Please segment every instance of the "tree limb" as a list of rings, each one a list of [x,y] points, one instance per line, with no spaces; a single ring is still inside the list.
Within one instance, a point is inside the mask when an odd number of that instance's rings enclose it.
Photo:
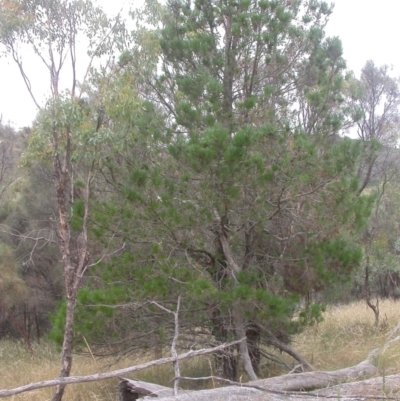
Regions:
[[[198,351],[192,351],[179,355],[177,358],[173,357],[164,358],[134,366],[105,373],[100,373],[83,376],[72,376],[50,380],[27,384],[16,388],[5,390],[0,390],[0,398],[7,397],[25,392],[47,387],[79,383],[98,381],[125,375],[129,373],[146,369],[153,366],[157,366],[167,364],[176,361],[176,359],[181,360],[190,358],[196,356],[210,354],[243,342],[245,338],[228,343],[225,343],[213,348],[197,350]]]

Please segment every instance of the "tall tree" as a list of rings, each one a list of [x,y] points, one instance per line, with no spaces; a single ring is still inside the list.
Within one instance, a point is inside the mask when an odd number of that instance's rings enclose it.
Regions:
[[[358,175],[363,182],[359,189],[360,194],[373,180],[387,182],[393,174],[395,174],[399,166],[395,149],[397,145],[400,116],[399,112],[400,98],[399,80],[392,77],[388,66],[377,67],[373,61],[368,61],[362,70],[360,79],[355,81],[350,87],[350,93],[352,97],[352,111],[356,124],[357,134],[364,147],[365,158],[359,166]]]
[[[156,296],[170,303],[172,294],[182,294],[182,305],[197,305],[195,315],[218,341],[247,335],[249,340],[241,346],[240,353],[248,376],[254,380],[260,357],[259,343],[263,340],[283,347],[281,339],[302,323],[308,323],[318,318],[318,308],[296,309],[298,297],[320,289],[339,277],[344,278],[361,261],[361,251],[351,236],[364,225],[372,204],[372,198],[357,195],[359,187],[355,171],[361,148],[356,141],[340,138],[338,134],[347,121],[343,90],[345,80],[341,44],[337,38],[325,38],[323,29],[332,9],[325,2],[279,1],[184,1],[174,0],[164,8],[153,5],[161,17],[160,28],[146,33],[149,42],[158,41],[159,61],[144,73],[136,69],[138,58],[126,53],[119,66],[128,73],[134,71],[134,85],[138,85],[147,102],[144,115],[135,127],[144,135],[126,147],[104,171],[107,182],[119,191],[121,208],[117,212],[131,217],[135,225],[128,219],[118,226],[119,234],[128,240],[124,258],[110,261],[102,278],[111,285],[116,282],[116,273],[123,275],[136,300]],[[233,378],[238,370],[235,349],[230,349],[222,357],[224,374]],[[108,300],[131,306],[132,314],[138,313],[122,286],[114,285],[115,293],[108,292]],[[109,312],[128,325],[125,308],[121,313]],[[300,318],[293,323],[294,313]],[[81,297],[88,299],[87,291]]]
[[[364,270],[364,294],[367,304],[375,314],[375,324],[379,325],[379,300],[374,305],[371,300],[370,278],[377,265],[375,258],[377,250],[373,244],[381,235],[380,224],[382,208],[386,203],[387,188],[390,181],[397,180],[400,164],[398,157],[398,132],[400,120],[399,108],[400,104],[400,93],[399,80],[392,77],[388,66],[377,67],[373,61],[367,61],[363,69],[359,80],[355,80],[349,87],[352,99],[351,103],[352,115],[356,122],[356,128],[359,139],[363,147],[363,157],[360,161],[357,174],[361,182],[358,194],[367,189],[375,192],[378,200],[374,212],[364,236],[365,257]],[[390,259],[390,252],[388,252],[387,263]],[[386,264],[382,260],[382,265]]]
[[[118,18],[114,21],[109,20],[101,10],[88,1],[11,0],[0,2],[0,41],[17,65],[28,90],[39,112],[30,141],[30,153],[33,157],[51,160],[54,187],[56,195],[56,228],[59,249],[64,270],[64,277],[66,304],[66,315],[62,348],[60,377],[69,376],[71,370],[76,294],[83,276],[89,265],[91,259],[87,229],[89,210],[90,189],[93,179],[96,162],[96,148],[89,145],[94,142],[98,143],[102,126],[97,109],[86,102],[84,95],[94,60],[103,56],[112,57],[116,37],[115,32],[122,27]],[[40,104],[29,77],[29,72],[23,59],[24,47],[29,48],[39,59],[49,75],[50,99],[45,105]],[[78,81],[77,56],[79,39],[86,43],[88,48],[87,69],[82,81]],[[72,230],[70,224],[71,204],[79,202],[81,206],[80,210],[81,216],[80,225]],[[84,178],[80,177],[82,197],[78,200],[74,198],[73,186],[75,177],[79,174],[77,168],[78,161],[84,162],[80,171]],[[61,400],[65,386],[58,385],[53,395],[53,400]],[[61,77],[63,70],[70,81],[70,87],[63,91]]]
[[[350,142],[335,139],[344,121],[341,103],[344,64],[340,41],[335,38],[324,38],[323,27],[331,11],[325,2],[259,1],[189,2],[171,1],[167,4],[171,11],[165,18],[160,34],[162,54],[162,75],[154,83],[161,103],[170,117],[169,132],[170,152],[185,173],[180,176],[179,196],[174,207],[181,209],[180,201],[191,200],[190,232],[175,225],[177,241],[188,251],[199,248],[212,254],[209,270],[219,288],[234,295],[228,307],[229,314],[224,317],[220,306],[214,312],[223,325],[214,332],[229,333],[232,326],[237,337],[250,333],[255,322],[258,337],[263,319],[249,318],[249,305],[262,309],[271,307],[272,300],[258,301],[259,294],[282,297],[283,289],[300,293],[320,288],[335,273],[344,273],[360,256],[360,252],[348,246],[341,237],[342,213],[347,215],[348,227],[362,217],[370,205],[352,198],[357,182],[350,178],[355,165],[356,151]],[[250,380],[255,378],[247,343],[243,343],[240,353]],[[281,277],[284,286],[275,292],[270,290],[274,276]],[[187,189],[182,189],[182,180],[188,183]]]

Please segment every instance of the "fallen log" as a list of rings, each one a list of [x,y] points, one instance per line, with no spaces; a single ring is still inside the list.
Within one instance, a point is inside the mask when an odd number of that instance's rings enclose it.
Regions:
[[[290,374],[259,380],[253,381],[240,385],[240,383],[227,387],[189,392],[184,391],[176,396],[172,396],[172,389],[163,386],[153,387],[154,384],[135,380],[125,379],[121,379],[119,386],[120,390],[120,401],[129,401],[138,399],[146,395],[148,396],[162,398],[163,401],[201,401],[205,399],[229,399],[230,401],[267,400],[276,401],[292,399],[300,399],[305,396],[309,401],[320,399],[322,392],[305,393],[305,391],[334,386],[336,384],[358,379],[365,379],[374,375],[377,371],[372,361],[379,350],[373,350],[365,360],[354,366],[341,369],[334,371],[319,371]],[[233,383],[224,379],[213,377],[198,378],[195,380],[208,379]],[[329,395],[337,397],[338,393],[337,389],[333,388],[332,393],[327,394],[323,397],[329,397]]]
[[[134,400],[145,397],[160,397],[158,398],[168,397],[173,395],[173,389],[171,388],[155,384],[134,379],[120,378],[119,382],[118,387],[120,394],[119,401],[129,401]]]
[[[250,383],[266,389],[285,391],[303,391],[312,390],[316,388],[323,388],[330,387],[337,384],[354,380],[366,379],[376,374],[377,370],[373,363],[373,359],[379,351],[377,349],[372,351],[365,360],[354,366],[341,369],[334,371],[317,371],[283,375],[266,379],[261,379]]]
[[[400,374],[395,374],[393,375],[376,377],[366,380],[349,383],[345,383],[328,388],[315,391],[313,393],[321,397],[337,396],[338,394],[342,397],[358,396],[367,394],[371,397],[376,397],[384,395],[389,396],[393,396],[400,393]]]
[[[253,400],[253,397],[257,397],[261,395],[265,397],[265,393],[263,391],[253,388],[242,387],[234,386],[218,388],[208,390],[190,391],[180,391],[178,395],[174,396],[171,388],[166,387],[160,388],[154,392],[148,390],[153,387],[151,383],[142,382],[134,380],[124,379],[121,380],[118,386],[120,391],[119,401],[132,401],[147,396],[160,398],[164,401],[194,401],[215,400],[246,401]],[[170,394],[165,396],[164,394]]]
[[[328,393],[310,392],[282,392],[270,390],[262,390],[246,386],[233,386],[195,391],[182,391],[176,396],[172,395],[172,389],[164,387],[170,394],[169,396],[164,396],[158,398],[162,401],[202,401],[207,400],[250,401],[319,401],[324,400],[359,401],[398,400],[398,398],[390,396],[385,396],[382,392],[375,394],[368,393],[369,387],[360,388],[360,392],[351,391],[347,392],[342,392],[342,388],[338,388],[326,389]],[[148,394],[147,392],[142,394],[134,393],[127,393],[125,397],[121,393],[119,401],[131,401],[140,399],[143,397],[158,397],[156,394]],[[394,384],[396,380],[399,380],[400,376],[396,375],[393,379],[388,378],[389,381]],[[141,382],[145,389],[150,383]],[[382,381],[382,378],[376,378],[377,382]],[[125,379],[125,383],[129,383],[130,380]]]

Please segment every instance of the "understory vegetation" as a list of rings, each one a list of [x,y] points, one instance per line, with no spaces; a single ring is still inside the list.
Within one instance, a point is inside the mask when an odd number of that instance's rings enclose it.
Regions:
[[[329,307],[323,315],[324,320],[293,337],[292,345],[319,370],[333,370],[357,364],[367,356],[371,350],[384,344],[390,332],[400,322],[400,310],[398,302],[389,300],[381,302],[381,311],[383,318],[378,329],[374,325],[374,316],[364,302],[357,302],[346,305]],[[33,342],[34,358],[30,354],[25,343],[21,340],[3,338],[0,342],[0,354],[2,361],[0,368],[0,388],[5,389],[52,378],[57,375],[59,353],[54,344],[48,341]],[[90,354],[90,349],[86,347],[85,354],[76,354],[72,375],[84,375],[122,368],[145,362],[146,359],[134,357],[108,357],[98,358]],[[95,400],[108,401],[115,400],[117,395],[117,378],[104,381],[72,385],[68,386],[64,400]],[[377,356],[375,362],[382,377],[400,372],[400,343],[395,343]],[[215,374],[213,356],[191,360],[181,363],[182,375],[192,377],[203,377]],[[144,370],[128,377],[169,386],[174,375],[172,365]],[[287,371],[287,367],[279,363],[263,358],[261,364],[261,377],[271,377]],[[15,396],[15,400],[45,401],[51,396],[51,389],[44,389]],[[296,363],[271,347],[264,350],[293,367]],[[210,381],[190,384],[190,389],[211,388],[219,385]],[[242,382],[248,381],[243,371],[240,375]],[[182,389],[189,385],[183,382]],[[164,353],[169,354],[167,348]]]

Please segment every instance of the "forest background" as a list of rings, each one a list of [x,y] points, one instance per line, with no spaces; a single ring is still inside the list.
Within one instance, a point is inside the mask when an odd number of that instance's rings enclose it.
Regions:
[[[0,160],[1,205],[0,336],[22,336],[28,344],[46,334],[62,346],[60,376],[69,376],[72,364],[72,350],[89,344],[96,355],[146,352],[159,357],[174,335],[174,322],[158,305],[175,311],[180,300],[180,348],[202,347],[247,336],[247,341],[220,354],[214,368],[229,379],[236,379],[240,360],[249,379],[256,379],[266,343],[287,351],[291,336],[320,321],[325,305],[363,297],[379,325],[379,298],[400,297],[398,173],[399,82],[387,67],[367,61],[359,77],[347,70],[339,38],[326,36],[324,30],[333,9],[325,1],[169,1],[166,6],[153,1],[131,15],[129,29],[120,16],[111,18],[88,1],[13,0],[0,2],[0,41],[5,52],[12,57],[39,112],[32,126],[16,132],[8,125],[1,125]],[[49,77],[51,97],[42,105],[31,86],[23,52],[26,45],[37,55]],[[77,80],[78,42],[88,43],[87,68],[82,80]],[[59,84],[64,73],[71,82],[67,90]],[[64,386],[58,386],[52,399],[62,399]]]

